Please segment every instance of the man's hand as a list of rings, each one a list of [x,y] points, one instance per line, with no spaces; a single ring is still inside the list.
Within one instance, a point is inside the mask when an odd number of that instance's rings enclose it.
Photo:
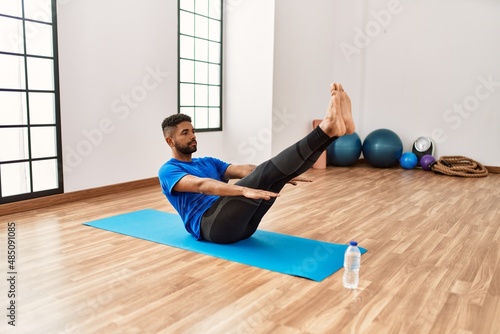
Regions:
[[[268,200],[272,198],[278,197],[281,196],[277,193],[259,189],[255,189],[251,188],[243,187],[243,196],[250,199],[261,199]]]
[[[298,183],[299,182],[312,182],[312,180],[304,177],[299,177],[301,176],[297,177],[289,181],[288,183],[294,185],[295,187]]]

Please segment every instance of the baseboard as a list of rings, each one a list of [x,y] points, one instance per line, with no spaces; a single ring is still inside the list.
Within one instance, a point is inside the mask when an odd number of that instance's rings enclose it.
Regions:
[[[105,195],[114,194],[122,192],[160,184],[157,177],[111,185],[89,189],[43,197],[39,198],[4,204],[0,205],[0,216],[5,215],[52,206]]]
[[[500,174],[500,167],[496,166],[485,166],[485,167],[488,171],[489,173]]]
[[[500,167],[498,166],[484,166],[488,171],[489,173],[496,174],[500,174]],[[368,163],[365,158],[361,158],[355,163],[358,164],[368,164]],[[397,167],[397,166],[398,165],[394,166]]]

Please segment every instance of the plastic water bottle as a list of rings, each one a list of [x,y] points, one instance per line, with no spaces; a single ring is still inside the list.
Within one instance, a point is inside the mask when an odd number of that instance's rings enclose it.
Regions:
[[[343,287],[350,289],[355,289],[358,287],[359,279],[359,274],[361,253],[357,245],[358,245],[356,241],[351,241],[345,253],[344,258],[344,264]]]

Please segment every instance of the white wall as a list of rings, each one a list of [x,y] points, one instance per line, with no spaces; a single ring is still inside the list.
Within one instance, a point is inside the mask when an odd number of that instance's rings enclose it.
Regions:
[[[437,143],[437,155],[464,154],[489,165],[500,166],[500,155],[493,150],[500,144],[500,46],[498,42],[500,3],[494,0],[462,1],[440,0],[399,1],[323,0],[241,0],[226,2],[225,17],[224,86],[224,132],[199,133],[199,156],[212,155],[231,162],[259,163],[307,133],[312,119],[323,117],[328,100],[328,84],[334,80],[342,82],[352,97],[358,132],[363,139],[369,132],[382,127],[391,128],[401,136],[407,150],[418,135],[430,135]],[[159,166],[171,156],[162,138],[160,124],[163,118],[177,111],[177,2],[161,0],[138,1],[134,0],[71,0],[58,3],[59,53],[65,192],[73,191],[156,176]],[[380,13],[392,10],[390,21]]]
[[[405,150],[410,150],[413,140],[422,135],[432,137],[436,144],[436,156],[449,155],[465,155],[491,166],[500,166],[500,155],[496,149],[500,143],[500,47],[497,36],[500,31],[500,2],[488,0],[470,1],[432,0],[408,1],[381,0],[364,2],[362,10],[352,8],[348,0],[337,0],[337,10],[357,19],[354,25],[345,19],[336,25],[347,31],[335,41],[339,48],[343,45],[344,49],[335,57],[336,69],[354,64],[360,71],[360,97],[357,101],[361,117],[358,128],[362,138],[377,128],[389,128],[396,132],[403,141]],[[360,54],[351,53],[356,48]]]
[[[155,177],[160,166],[170,158],[170,150],[163,140],[161,129],[161,120],[177,111],[177,1],[153,0],[142,2],[135,0],[71,0],[58,2],[59,53],[65,192],[68,192],[147,178]],[[199,155],[218,155],[222,144],[222,133],[198,134],[200,143]]]
[[[436,156],[449,155],[467,155],[487,165],[500,166],[500,155],[496,149],[500,143],[500,45],[497,37],[500,30],[500,2],[490,0],[471,1],[431,0],[408,1],[387,0],[365,1],[339,0],[333,1],[293,1],[276,1],[275,86],[275,106],[290,104],[304,108],[308,105],[313,109],[324,108],[320,96],[308,89],[321,90],[326,79],[341,81],[350,92],[353,102],[357,131],[363,139],[372,131],[379,128],[388,128],[396,132],[403,141],[405,150],[410,150],[414,140],[421,135],[430,136],[436,143]],[[273,153],[306,131],[296,123],[287,131],[276,133],[273,142]],[[298,123],[303,124],[322,114],[314,110],[302,114],[297,107]],[[324,57],[323,53],[329,53],[332,57]]]
[[[273,97],[273,132],[272,155],[276,154],[300,138],[312,129],[312,118],[324,118],[330,98],[329,88],[332,81],[334,42],[331,34],[336,24],[331,15],[334,11],[334,3],[329,1],[283,0],[277,0],[275,14],[274,74]]]
[[[134,0],[71,0],[58,3],[59,51],[65,192],[74,191],[157,176],[158,167],[170,158],[170,150],[163,141],[160,125],[163,118],[176,112],[177,104],[177,1],[153,0],[142,2]],[[274,2],[263,0],[227,2],[224,12],[225,21],[224,82],[225,86],[223,132],[198,133],[198,156],[215,156],[227,161],[238,163],[258,163],[270,157],[272,106],[274,19]]]
[[[225,36],[224,43],[225,48],[224,59],[224,142],[222,155],[230,162],[239,163],[259,163],[269,158],[271,154],[272,132],[273,75],[274,29],[274,1],[266,0],[243,0],[241,1],[227,1],[224,13]]]
[[[65,191],[67,192],[151,177],[156,175],[159,166],[166,158],[165,149],[162,142],[161,125],[162,118],[176,111],[176,34],[177,24],[176,3],[172,1],[148,0],[148,7],[139,1],[129,0],[100,1],[96,0],[75,0],[58,3],[58,14],[60,79]]]

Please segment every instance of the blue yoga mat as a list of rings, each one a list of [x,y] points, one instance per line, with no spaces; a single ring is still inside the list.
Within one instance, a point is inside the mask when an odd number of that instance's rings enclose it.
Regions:
[[[281,273],[297,276],[317,281],[321,281],[343,267],[343,256],[347,246],[260,230],[255,233],[251,238],[233,244],[225,245],[216,244],[204,241],[198,241],[185,230],[180,216],[173,214],[151,209],[145,209],[85,223],[85,225],[179,248],[212,256]],[[365,253],[366,249],[361,248],[361,252]]]

